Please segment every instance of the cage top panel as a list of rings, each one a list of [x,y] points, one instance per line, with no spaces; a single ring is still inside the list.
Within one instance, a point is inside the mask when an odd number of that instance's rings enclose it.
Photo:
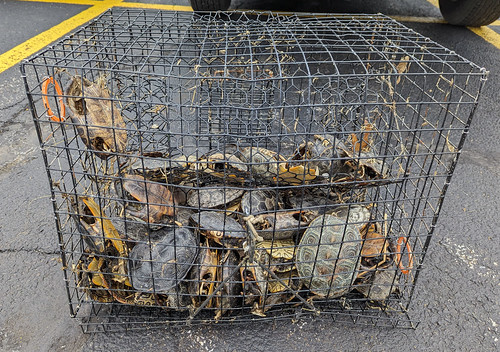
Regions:
[[[52,46],[29,59],[24,63],[72,71],[85,70],[101,70],[169,77],[196,78],[226,77],[248,81],[301,77],[384,75],[395,76],[401,75],[484,74],[484,70],[462,57],[389,18],[381,15],[285,15],[256,12],[234,12],[211,14],[131,9],[112,9]]]

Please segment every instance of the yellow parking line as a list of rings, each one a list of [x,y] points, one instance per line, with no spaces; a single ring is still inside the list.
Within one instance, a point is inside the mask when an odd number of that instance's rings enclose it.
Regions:
[[[39,34],[27,40],[19,45],[0,55],[0,73],[15,65],[25,58],[34,54],[52,42],[58,39],[72,30],[80,26],[99,15],[111,7],[120,3],[123,0],[109,0],[111,1],[100,2],[93,6]]]
[[[87,5],[91,7],[41,33],[29,39],[6,52],[0,55],[0,73],[8,69],[17,64],[22,60],[34,54],[59,38],[101,14],[108,9],[116,6],[136,8],[146,8],[166,10],[185,11],[192,11],[191,6],[169,5],[163,5],[140,3],[125,3],[121,0],[91,1],[93,0],[20,0],[23,1],[28,1],[52,3],[62,3],[76,5]]]
[[[122,2],[116,6],[122,7],[133,8],[154,9],[162,10],[183,11],[193,11],[193,10],[190,6],[174,5],[168,5],[154,4],[144,3],[126,2]]]
[[[433,6],[434,4],[434,6],[439,8],[439,0],[427,0],[427,2],[431,3]]]
[[[468,27],[468,29],[485,39],[485,40],[493,45],[499,49],[500,49],[500,34],[496,32],[492,29],[485,26],[483,27]]]
[[[17,1],[33,2],[54,3],[59,3],[75,5],[85,5],[92,6],[101,4],[101,5],[106,1],[86,0],[19,0]]]
[[[192,11],[191,6],[153,4],[145,3],[123,2],[123,0],[108,0],[104,1],[86,0],[20,0],[27,1],[53,3],[61,3],[77,5],[86,5],[91,7],[43,32],[33,37],[19,45],[0,55],[0,73],[17,64],[23,59],[32,55],[69,32],[101,14],[109,8],[119,6],[119,7],[152,9],[182,11]],[[470,30],[483,38],[488,42],[500,49],[500,34],[487,27],[475,28],[469,27]],[[430,23],[443,23],[443,21],[437,18],[428,18],[412,17],[394,16],[393,18],[399,21]],[[426,0],[430,3],[439,8],[439,0]],[[491,25],[500,25],[500,21],[496,21]]]
[[[133,8],[156,9],[161,10],[184,11],[192,11],[192,8],[189,6],[175,5],[167,5],[146,3],[130,2],[123,2],[123,0],[120,3],[119,7]],[[56,3],[68,4],[77,5],[87,5],[92,6],[99,5],[105,3],[110,3],[110,1],[84,0],[21,0],[19,1],[33,2]],[[115,6],[114,4],[109,7]]]

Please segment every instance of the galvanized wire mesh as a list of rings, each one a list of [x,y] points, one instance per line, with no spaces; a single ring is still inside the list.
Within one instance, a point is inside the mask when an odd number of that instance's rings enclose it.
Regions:
[[[200,14],[135,10],[112,10],[22,64],[22,71],[49,178],[71,313],[82,318],[85,331],[149,328],[171,323],[240,322],[299,317],[310,314],[375,325],[412,326],[407,313],[420,269],[485,78],[485,71],[459,56],[390,19],[380,15],[286,16],[267,13],[236,13]]]

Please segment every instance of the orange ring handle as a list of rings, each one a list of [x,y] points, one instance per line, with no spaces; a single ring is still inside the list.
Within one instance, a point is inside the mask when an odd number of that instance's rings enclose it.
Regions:
[[[397,241],[396,254],[396,260],[400,269],[403,274],[407,275],[413,267],[413,255],[410,244],[408,242],[406,237],[400,236]],[[408,265],[405,269],[401,261],[401,248],[403,240],[405,243],[406,249],[408,253],[409,259]]]
[[[42,94],[43,92],[42,99],[43,103],[47,111],[47,116],[52,120],[56,122],[61,122],[65,120],[65,107],[62,95],[64,95],[61,88],[57,81],[54,80],[52,76],[46,78],[42,84]],[[61,108],[62,117],[57,117],[52,111],[49,104],[48,97],[48,88],[49,84],[53,84],[56,92],[58,96],[58,98]]]

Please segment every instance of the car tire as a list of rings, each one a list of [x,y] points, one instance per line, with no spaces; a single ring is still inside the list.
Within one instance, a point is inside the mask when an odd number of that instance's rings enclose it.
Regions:
[[[490,24],[500,17],[500,0],[439,0],[440,11],[447,22],[454,25],[471,26],[477,27]]]
[[[231,3],[231,0],[190,0],[191,7],[192,7],[194,11],[217,11],[221,10],[224,11],[228,9]]]

